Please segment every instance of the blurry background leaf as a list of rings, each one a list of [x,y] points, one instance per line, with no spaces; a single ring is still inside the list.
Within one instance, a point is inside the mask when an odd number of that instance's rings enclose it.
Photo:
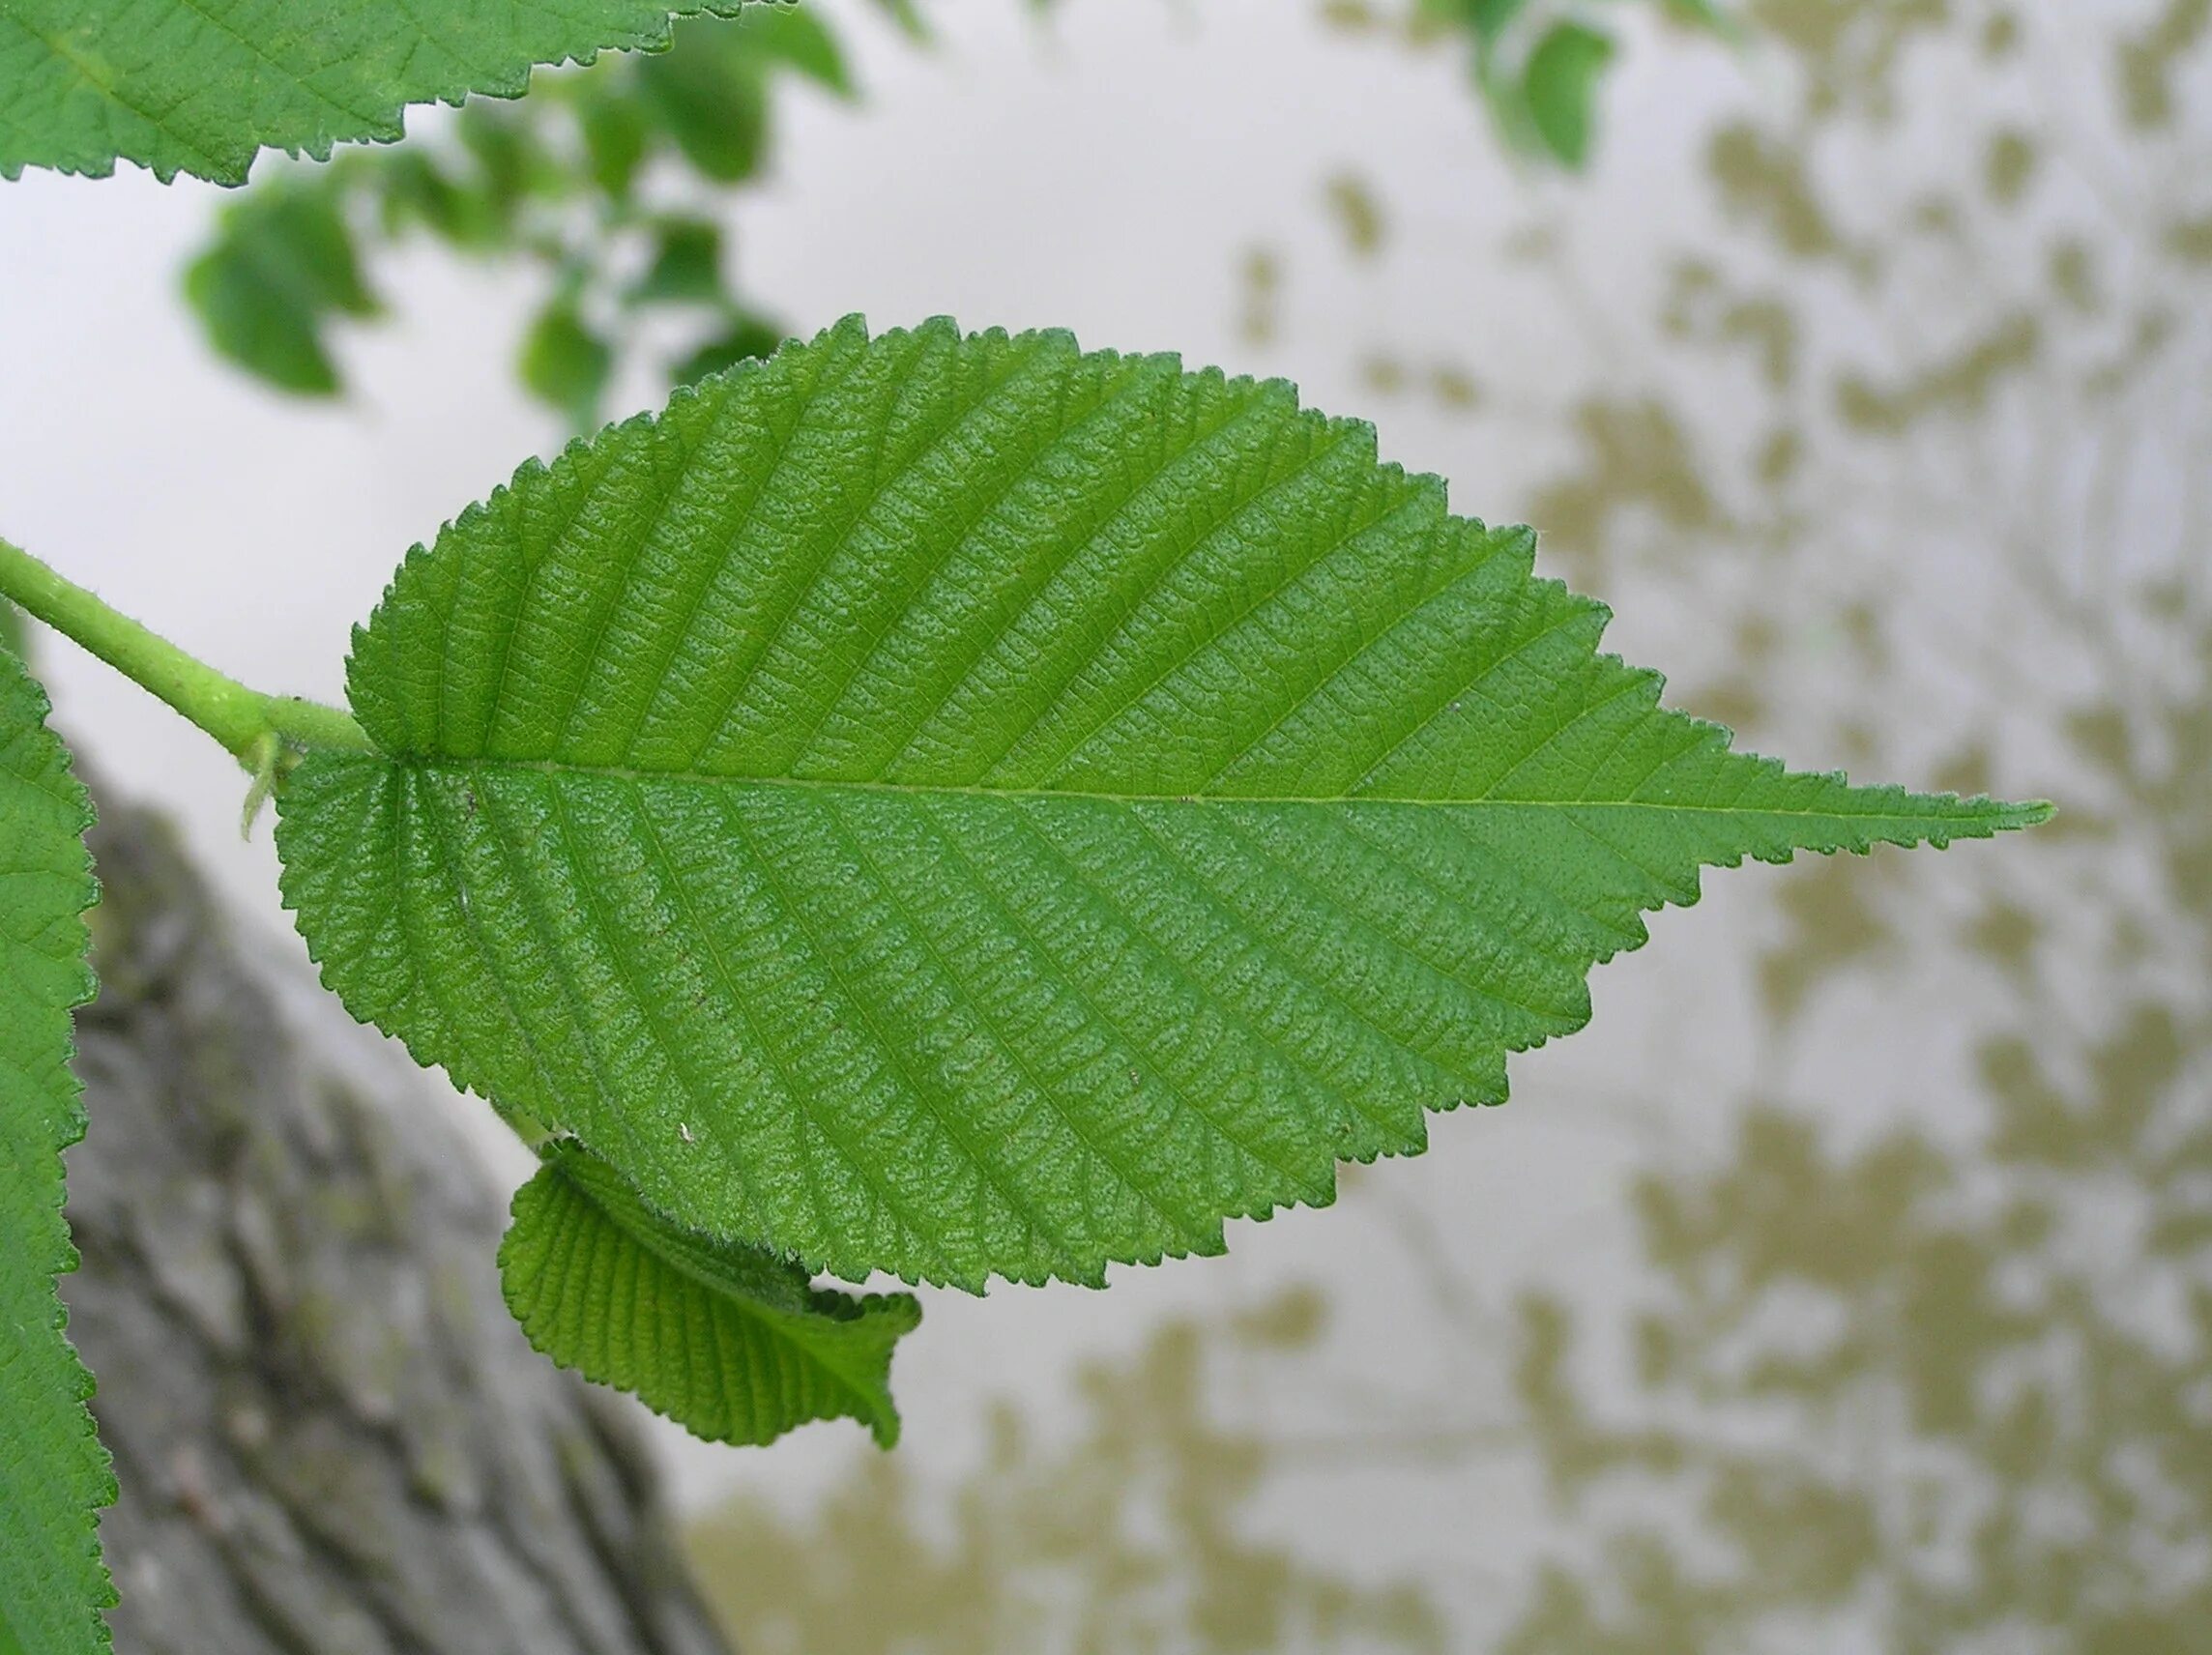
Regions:
[[[185,290],[218,350],[251,372],[286,390],[314,395],[335,392],[338,377],[321,339],[321,323],[328,313],[368,318],[378,313],[379,305],[363,280],[352,238],[333,192],[312,189],[275,189],[256,191],[225,209],[218,240],[187,269]]]
[[[606,341],[587,327],[572,301],[562,297],[540,311],[525,337],[517,368],[526,387],[544,401],[568,413],[573,423],[583,427],[593,423],[611,370],[612,351]]]
[[[732,50],[711,37],[693,37],[685,50],[655,60],[640,79],[652,117],[674,141],[691,166],[704,178],[726,185],[749,179],[759,167],[767,131],[768,109],[762,78],[742,49]]]
[[[675,366],[672,376],[677,384],[691,384],[710,374],[724,371],[741,362],[770,355],[783,340],[785,334],[771,323],[748,314],[740,314],[727,332],[711,339]]]
[[[878,9],[892,19],[910,39],[917,44],[926,43],[930,38],[928,26],[915,0],[875,0]]]
[[[761,12],[747,20],[755,62],[781,62],[845,98],[855,94],[839,46],[813,8],[791,8]]]
[[[1564,0],[1410,0],[1398,22],[1416,41],[1464,36],[1470,44],[1470,79],[1504,140],[1513,148],[1579,170],[1590,156],[1594,107],[1604,73],[1615,55],[1615,39],[1588,20],[1596,8]],[[1652,0],[1667,20],[1732,42],[1741,38],[1741,26],[1716,0]],[[1363,0],[1347,0],[1339,18],[1371,26],[1386,16]]]
[[[814,15],[797,9],[755,13],[731,25],[686,24],[678,28],[675,50],[637,61],[637,80],[648,105],[695,169],[707,178],[731,185],[753,177],[764,160],[769,119],[768,82],[779,71],[791,71],[845,98],[854,93],[836,40]]]
[[[460,143],[476,160],[480,190],[504,220],[511,220],[529,198],[558,199],[575,187],[566,163],[556,159],[539,124],[512,118],[515,110],[498,103],[477,101],[464,107],[456,123]]]
[[[458,247],[474,249],[495,247],[504,233],[502,218],[490,192],[464,187],[421,147],[414,147],[372,159],[382,175],[379,226],[384,234],[397,236],[421,227]],[[321,189],[335,200],[344,201],[354,181],[346,176],[352,169],[339,162],[320,176],[303,177],[300,189]]]
[[[1458,24],[1472,30],[1478,41],[1486,44],[1495,42],[1525,8],[1528,0],[1425,0],[1423,10],[1429,16],[1448,24]]]
[[[655,249],[653,263],[627,295],[634,302],[717,302],[722,294],[721,269],[722,232],[712,220],[679,218],[662,220],[654,231]]]
[[[390,243],[422,231],[459,252],[536,265],[575,299],[574,312],[608,317],[588,350],[582,327],[544,309],[521,357],[526,387],[581,425],[598,418],[598,394],[631,357],[660,347],[639,305],[679,304],[708,309],[700,334],[661,360],[667,381],[679,385],[771,349],[787,330],[743,297],[725,247],[710,249],[710,231],[726,218],[727,191],[759,181],[771,158],[776,87],[791,78],[845,100],[857,93],[841,44],[814,9],[754,6],[729,20],[706,17],[676,24],[668,53],[608,58],[590,69],[546,75],[522,102],[472,101],[451,126],[392,150],[352,152],[326,168],[271,180],[218,223],[216,242],[193,266],[187,289],[218,351],[279,390],[326,394],[342,388],[329,341],[333,322],[378,315],[359,274]],[[1464,36],[1470,47],[1470,80],[1510,146],[1575,167],[1589,157],[1593,104],[1615,52],[1611,41],[1548,0],[1405,0],[1394,21],[1422,40]],[[1714,0],[1656,0],[1673,18],[1727,35],[1732,26]],[[918,0],[875,0],[875,8],[913,43],[929,39]],[[283,212],[253,213],[262,190],[286,198]],[[1342,11],[1382,27],[1385,13],[1358,3]],[[582,366],[603,356],[586,397]],[[639,197],[652,178],[651,208]]]
[[[1669,16],[1688,26],[1705,30],[1727,39],[1740,38],[1740,25],[1710,0],[1663,0],[1664,8]]]
[[[639,168],[650,152],[655,134],[644,110],[635,100],[609,98],[580,100],[577,111],[591,183],[615,203],[626,200]]]
[[[582,428],[596,421],[608,385],[626,358],[646,348],[646,307],[681,305],[700,313],[696,333],[663,363],[669,383],[683,383],[773,348],[785,331],[739,294],[720,225],[728,189],[758,180],[770,157],[775,86],[788,77],[850,99],[854,86],[838,41],[811,12],[766,5],[677,25],[673,50],[651,56],[610,56],[590,69],[546,76],[523,102],[472,101],[445,129],[393,149],[353,152],[319,169],[291,171],[261,184],[218,218],[215,240],[188,270],[186,291],[218,351],[275,388],[326,395],[343,389],[331,342],[333,324],[382,313],[362,271],[387,245],[424,233],[456,251],[542,270],[549,289],[516,353],[523,386]],[[892,8],[892,20],[912,34],[911,8]],[[649,174],[655,182],[651,209],[639,198]]]
[[[1552,153],[1569,166],[1581,166],[1588,153],[1592,109],[1598,80],[1615,53],[1611,38],[1577,23],[1560,23],[1547,33],[1531,54],[1523,80],[1525,102],[1535,131]]]

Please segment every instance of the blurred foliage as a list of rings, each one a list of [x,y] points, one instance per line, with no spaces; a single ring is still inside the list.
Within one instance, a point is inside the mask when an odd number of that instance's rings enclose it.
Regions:
[[[785,329],[742,294],[724,224],[725,194],[757,181],[771,155],[775,85],[794,77],[849,100],[855,93],[837,40],[812,5],[679,22],[666,54],[609,53],[592,68],[538,74],[524,100],[470,99],[456,117],[397,146],[342,149],[327,165],[274,167],[220,212],[215,236],[187,270],[185,291],[217,351],[270,386],[324,397],[343,391],[331,341],[341,324],[372,322],[390,313],[368,273],[386,249],[421,236],[474,259],[526,263],[541,272],[544,295],[516,344],[516,372],[527,390],[584,430],[597,423],[611,376],[666,333],[655,318],[677,317],[688,325],[689,344],[660,363],[676,385],[773,350]],[[1594,145],[1596,99],[1616,42],[1588,0],[1334,0],[1324,15],[1347,29],[1400,32],[1414,43],[1466,42],[1472,86],[1515,148],[1579,168]],[[1329,198],[1350,241],[1373,257],[1386,234],[1372,191],[1351,173],[1332,181]],[[1644,0],[1677,22],[1730,39],[1734,26],[1709,0]],[[911,41],[931,38],[919,0],[872,0]],[[1474,398],[1470,375],[1449,365],[1437,370],[1438,395],[1466,406]],[[1028,0],[1041,16],[1068,0]]]
[[[382,307],[364,282],[353,233],[343,214],[344,200],[339,191],[289,181],[256,192],[224,214],[222,241],[187,269],[186,295],[219,351],[284,390],[312,394],[335,393],[339,381],[321,337],[328,317],[374,318]]]
[[[1616,34],[1604,20],[1616,6],[1586,0],[1324,0],[1324,15],[1347,30],[1398,32],[1416,44],[1457,40],[1467,44],[1470,82],[1507,142],[1520,151],[1579,170],[1592,153],[1598,98],[1605,73],[1617,53]],[[1645,0],[1671,22],[1729,42],[1740,34],[1734,16],[1712,0]]]
[[[2064,715],[2087,838],[2135,869],[2123,886],[2087,891],[2091,926],[2061,942],[2046,930],[2082,917],[1991,896],[1960,941],[2013,983],[2012,1010],[1974,1048],[1987,1123],[1979,1142],[1958,1147],[1920,1127],[1891,1128],[1849,1149],[1787,1110],[1751,1107],[1721,1167],[1643,1176],[1632,1195],[1656,1290],[1632,1319],[1635,1400],[1600,1405],[1577,1371],[1572,1311],[1552,1293],[1523,1299],[1517,1393],[1555,1497],[1598,1545],[1595,1563],[1548,1565],[1504,1648],[1511,1655],[1633,1655],[1802,1647],[1821,1631],[1867,1625],[1897,1655],[2000,1649],[2024,1655],[2203,1655],[2212,1642],[2212,620],[2202,564],[2141,590],[2139,609],[2060,605],[2052,617],[2179,669],[2168,679],[2107,680]],[[1840,906],[1831,887],[1805,886],[1799,935],[1847,932],[1812,968],[1825,975],[1894,941],[1889,925]],[[2093,961],[2114,1002],[2101,1019],[2063,985],[2066,963]],[[1778,1018],[1792,1018],[1809,988],[1802,974],[1767,988]],[[1986,773],[1986,756],[1969,754],[1955,779]]]
[[[2200,1553],[2212,1524],[2212,1124],[2185,1073],[2205,1031],[2184,1030],[2169,1007],[2148,1002],[2088,1056],[2089,1085],[2074,1093],[2024,1038],[1984,1047],[1998,1118],[1977,1154],[1957,1155],[1919,1130],[1894,1130],[1855,1152],[1835,1149],[1806,1121],[1768,1108],[1744,1116],[1732,1160],[1716,1171],[1642,1177],[1634,1192],[1646,1252],[1664,1286],[1632,1325],[1641,1402],[1609,1420],[1573,1379],[1573,1317],[1559,1298],[1524,1300],[1519,1391],[1554,1495],[1600,1537],[1595,1565],[1547,1564],[1503,1650],[1508,1655],[1635,1655],[1805,1646],[1872,1621],[1878,1647],[1904,1655],[1981,1648],[2090,1655],[2174,1655],[2212,1648],[2212,1575]],[[1639,1518],[1598,1496],[1628,1492],[1640,1506],[1698,1517]],[[2123,1254],[2082,1240],[2118,1224],[2134,1238]]]
[[[188,268],[185,289],[218,351],[272,386],[325,396],[342,389],[330,345],[335,325],[381,317],[387,308],[364,273],[382,249],[420,235],[475,259],[522,262],[540,271],[546,293],[516,348],[522,384],[582,429],[595,424],[612,373],[646,343],[655,317],[681,318],[691,342],[662,364],[675,384],[773,350],[784,330],[743,297],[721,218],[724,193],[759,179],[772,150],[774,88],[787,77],[808,81],[843,99],[854,93],[837,42],[811,8],[760,7],[730,20],[681,21],[666,54],[608,54],[592,68],[540,75],[522,101],[471,99],[445,129],[398,146],[346,149],[327,165],[276,170],[221,211],[214,242]],[[881,0],[907,32],[919,34],[921,18],[905,0]]]
[[[1282,1649],[1436,1652],[1448,1647],[1438,1611],[1418,1588],[1405,1582],[1369,1584],[1247,1534],[1247,1508],[1279,1448],[1222,1418],[1208,1377],[1215,1358],[1242,1353],[1279,1363],[1312,1348],[1323,1332],[1323,1309],[1311,1291],[1294,1290],[1226,1324],[1170,1321],[1130,1359],[1093,1364],[1078,1377],[1082,1424],[1046,1444],[1004,1405],[989,1415],[987,1454],[953,1494],[949,1532],[940,1544],[900,1458],[871,1456],[803,1526],[756,1502],[738,1500],[692,1527],[689,1545],[697,1577],[737,1647],[751,1655],[1031,1655],[1042,1650],[1236,1655]]]

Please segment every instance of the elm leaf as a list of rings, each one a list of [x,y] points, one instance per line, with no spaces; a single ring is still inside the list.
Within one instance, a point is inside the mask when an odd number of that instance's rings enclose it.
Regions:
[[[1225,1218],[1333,1199],[1336,1164],[1423,1148],[1429,1112],[1505,1098],[1507,1057],[1585,1025],[1589,967],[1645,941],[1644,912],[1696,900],[1702,866],[1981,836],[2041,821],[2049,807],[1860,786],[1732,750],[1729,732],[1660,706],[1661,680],[1598,650],[1607,610],[1532,572],[1533,535],[1449,514],[1442,482],[1378,462],[1372,428],[1300,408],[1291,386],[1185,371],[1176,357],[1083,353],[1065,333],[963,334],[946,320],[871,338],[857,317],[535,464],[410,554],[351,652],[348,698],[374,751],[310,754],[279,798],[285,898],[326,979],[352,1010],[502,1107],[574,1136],[677,1223],[856,1279],[874,1269],[977,1289],[988,1279],[1101,1281],[1106,1263],[1220,1251]]]
[[[102,1611],[115,1600],[99,1546],[97,1512],[114,1499],[115,1482],[86,1406],[93,1384],[66,1335],[67,1315],[54,1281],[77,1263],[64,1215],[64,1152],[85,1130],[79,1085],[72,1073],[72,1011],[94,996],[84,913],[98,894],[83,838],[93,813],[61,741],[45,727],[46,697],[13,652],[0,648],[0,1649],[79,1655],[110,1646]]]
[[[812,1290],[804,1270],[770,1253],[692,1234],[649,1210],[611,1167],[573,1145],[563,1145],[517,1193],[500,1259],[506,1300],[535,1347],[560,1364],[628,1391],[707,1440],[762,1445],[808,1420],[849,1416],[863,1422],[884,1448],[895,1444],[900,1424],[888,1388],[891,1349],[920,1319],[912,1294],[855,1295]]]
[[[400,138],[404,106],[433,102],[458,102],[469,93],[520,97],[535,65],[591,61],[603,49],[663,50],[670,43],[672,15],[736,15],[742,0],[0,0],[0,178],[15,178],[26,165],[105,177],[119,159],[146,166],[165,183],[181,172],[221,184],[240,184],[264,147],[326,158],[335,141]],[[761,14],[771,23],[781,4]]]

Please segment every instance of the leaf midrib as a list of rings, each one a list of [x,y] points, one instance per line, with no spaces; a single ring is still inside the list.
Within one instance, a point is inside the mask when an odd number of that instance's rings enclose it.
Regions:
[[[1367,794],[1322,795],[1103,792],[1090,790],[699,772],[551,760],[431,757],[380,751],[366,756],[398,769],[428,771],[507,772],[712,787],[753,787],[810,792],[874,793],[897,797],[963,797],[1115,804],[1349,806],[1406,806],[1459,809],[1499,808],[1569,811],[1594,808],[1741,818],[1763,817],[1796,820],[1895,821],[1915,823],[2034,824],[2052,812],[2050,802],[1957,799],[1958,809],[1937,813],[1685,803],[1664,800],[1585,798],[1570,799],[1480,796],[1454,798]]]

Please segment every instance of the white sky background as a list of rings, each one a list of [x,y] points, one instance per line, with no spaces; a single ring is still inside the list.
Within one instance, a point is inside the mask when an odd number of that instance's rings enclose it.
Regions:
[[[1304,0],[1071,0],[1041,29],[1018,0],[939,0],[937,46],[917,52],[860,5],[840,6],[865,102],[856,110],[803,89],[785,94],[775,179],[733,215],[742,284],[802,332],[858,308],[881,326],[948,311],[968,326],[1071,326],[1088,345],[1180,350],[1189,361],[1293,376],[1320,407],[1378,417],[1384,456],[1447,475],[1460,510],[1512,517],[1568,453],[1565,383],[1591,370],[1591,332],[1557,321],[1571,306],[1527,305],[1496,250],[1506,233],[1572,197],[1584,269],[1610,273],[1588,305],[1646,316],[1662,273],[1638,253],[1655,225],[1704,211],[1695,174],[1710,111],[1760,95],[1758,64],[1641,31],[1607,87],[1600,164],[1586,181],[1541,178],[1502,160],[1453,51],[1423,56],[1324,31]],[[345,337],[350,400],[315,406],[273,394],[217,363],[177,297],[177,275],[222,192],[133,174],[102,185],[35,173],[0,190],[0,531],[254,687],[339,700],[347,626],[365,617],[403,551],[565,434],[516,389],[509,359],[537,287],[424,249],[376,269],[395,320]],[[1590,1261],[1593,1292],[1626,1234],[1617,1182],[1666,1130],[1722,1121],[1721,1101],[1740,1096],[1759,1014],[1747,965],[1774,926],[1770,869],[1720,879],[1700,908],[1659,917],[1654,948],[1599,971],[1596,1026],[1568,1046],[1516,1060],[1513,1107],[1437,1121],[1431,1156],[1377,1171],[1500,1285],[1532,1269]],[[984,1397],[1009,1393],[1041,1419],[1065,1407],[1062,1379],[1080,1353],[1131,1348],[1169,1310],[1251,1304],[1290,1280],[1331,1284],[1346,1350],[1368,1352],[1379,1388],[1420,1371],[1430,1347],[1389,1233],[1361,1205],[1233,1227],[1229,1259],[1122,1273],[1112,1292],[1004,1290],[983,1303],[937,1292],[898,1369],[910,1455],[925,1469],[971,1463]],[[63,723],[105,774],[168,806],[254,929],[297,951],[276,897],[267,822],[244,844],[235,826],[245,779],[212,742],[107,670],[55,640],[41,658]],[[1391,1469],[1271,1502],[1266,1520],[1343,1567],[1380,1573],[1411,1566],[1448,1585],[1471,1556],[1513,1580],[1534,1493],[1523,1480]],[[1378,399],[1356,371],[1368,349],[1430,342],[1494,387],[1532,387],[1529,414],[1468,421],[1420,398]],[[858,1437],[842,1426],[812,1428],[763,1455],[673,1447],[684,1493],[696,1499],[737,1480],[799,1495],[843,1465]],[[1389,257],[1368,269],[1347,260],[1323,201],[1324,180],[1350,168],[1375,183],[1392,216]],[[1681,606],[1625,602],[1611,642],[1635,659],[1707,661],[1714,647]],[[1240,262],[1254,243],[1278,248],[1286,270],[1278,340],[1256,348],[1238,334]],[[1877,1049],[1857,1056],[1871,1093],[1894,1083]],[[616,413],[658,399],[643,377],[621,388]],[[1326,1396],[1267,1405],[1325,1409]],[[1791,750],[1816,769],[1840,755]]]

